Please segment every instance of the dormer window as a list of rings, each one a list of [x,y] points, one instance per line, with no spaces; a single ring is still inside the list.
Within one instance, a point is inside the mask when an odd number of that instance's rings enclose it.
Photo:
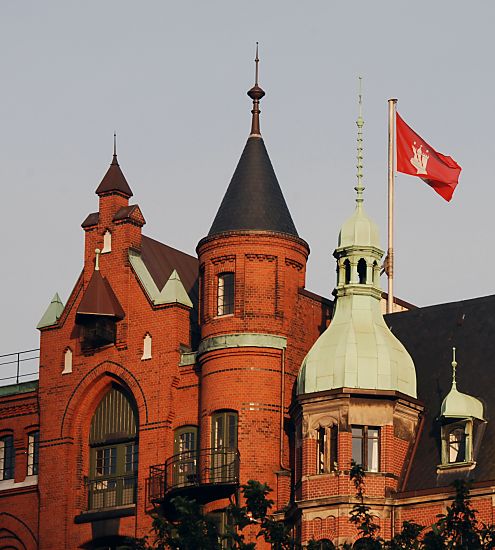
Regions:
[[[234,313],[234,298],[235,294],[234,285],[234,272],[226,272],[228,273],[223,273],[218,276],[217,299],[217,315],[220,316],[232,314]]]

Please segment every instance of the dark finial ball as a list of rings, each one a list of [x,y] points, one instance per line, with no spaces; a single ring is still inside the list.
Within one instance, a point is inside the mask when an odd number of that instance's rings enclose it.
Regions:
[[[263,89],[256,85],[250,89],[247,93],[248,96],[253,100],[259,100],[264,97],[265,93]]]

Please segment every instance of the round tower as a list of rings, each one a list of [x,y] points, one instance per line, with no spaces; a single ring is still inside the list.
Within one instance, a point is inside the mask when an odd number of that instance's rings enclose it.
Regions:
[[[272,495],[276,507],[281,508],[288,503],[290,493],[289,450],[284,425],[297,368],[285,352],[293,324],[299,291],[304,287],[308,245],[299,237],[277,179],[260,132],[260,100],[265,94],[258,84],[258,57],[257,53],[255,86],[247,92],[253,102],[251,131],[235,171],[208,235],[199,242],[197,249],[200,266],[200,318],[201,340],[198,356],[201,370],[200,423],[201,448],[210,448],[222,458],[216,459],[222,476],[222,463],[230,461],[228,452],[222,454],[222,447],[240,452],[240,483],[255,479],[269,484],[275,491]]]

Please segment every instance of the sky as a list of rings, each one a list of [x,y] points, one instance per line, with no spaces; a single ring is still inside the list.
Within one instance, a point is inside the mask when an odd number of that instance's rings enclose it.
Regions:
[[[417,178],[398,174],[396,185],[396,296],[421,306],[493,294],[495,263],[492,241],[495,193],[491,168],[495,152],[495,136],[491,121],[495,80],[493,67],[495,5],[494,1],[391,1],[277,0],[245,2],[234,0],[185,1],[147,0],[26,1],[2,0],[0,7],[0,170],[2,205],[0,227],[4,245],[0,280],[1,336],[0,355],[39,346],[39,335],[35,327],[56,291],[65,303],[82,268],[84,233],[79,224],[98,207],[95,190],[111,162],[113,133],[117,131],[119,162],[146,219],[145,234],[194,255],[197,242],[207,234],[249,133],[251,103],[245,92],[253,85],[255,41],[260,43],[260,84],[267,93],[261,104],[261,129],[273,164],[299,234],[311,247],[306,288],[328,297],[335,283],[334,251],[340,226],[353,212],[356,157],[357,81],[363,76],[365,208],[381,229],[382,248],[386,248],[387,208],[387,99],[396,96],[401,117],[437,150],[454,158],[463,168],[453,200],[449,204]]]

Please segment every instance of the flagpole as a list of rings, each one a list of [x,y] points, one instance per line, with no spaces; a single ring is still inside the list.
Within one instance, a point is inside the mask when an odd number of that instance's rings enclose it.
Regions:
[[[386,262],[386,271],[388,279],[387,313],[392,313],[394,300],[393,288],[394,272],[394,255],[393,242],[394,220],[394,191],[395,169],[395,111],[397,99],[389,99],[388,102],[388,246]]]

